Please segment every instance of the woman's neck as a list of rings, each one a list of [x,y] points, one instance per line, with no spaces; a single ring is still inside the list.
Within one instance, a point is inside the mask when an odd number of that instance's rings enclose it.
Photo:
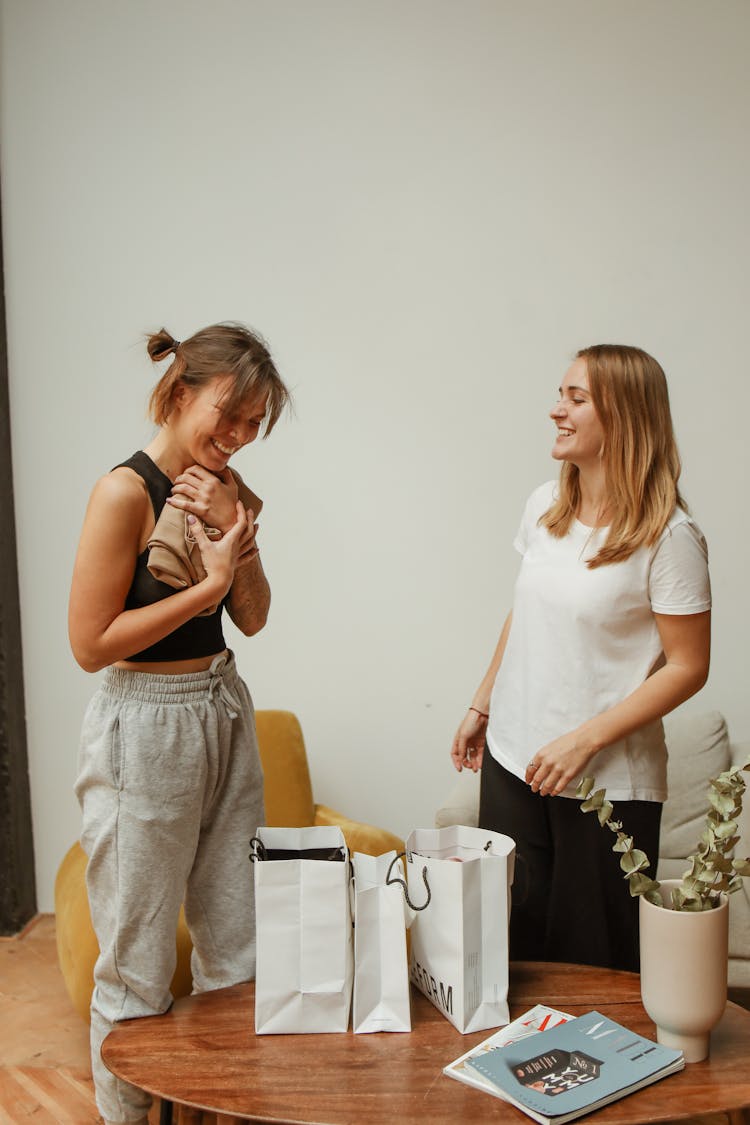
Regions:
[[[580,500],[576,516],[579,521],[588,527],[599,527],[606,526],[610,521],[610,501],[603,466],[598,465],[594,468],[584,470],[579,467],[579,480]]]
[[[173,481],[193,463],[185,458],[185,454],[181,452],[172,438],[167,425],[163,425],[150,443],[144,447],[144,451],[165,475]]]

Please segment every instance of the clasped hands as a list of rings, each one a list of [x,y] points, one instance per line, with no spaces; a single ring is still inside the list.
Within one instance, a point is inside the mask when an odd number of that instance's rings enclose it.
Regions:
[[[224,535],[234,528],[238,520],[238,491],[236,481],[228,468],[220,474],[216,474],[199,465],[193,465],[175,478],[171,496],[166,500],[170,505],[192,514],[209,526],[217,528]],[[236,566],[241,566],[255,558],[260,553],[256,541],[258,526],[251,508],[245,511],[245,526],[240,534]],[[202,558],[204,548],[200,546]]]

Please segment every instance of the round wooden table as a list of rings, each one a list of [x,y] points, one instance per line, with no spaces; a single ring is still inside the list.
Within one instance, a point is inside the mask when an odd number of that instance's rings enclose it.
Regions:
[[[248,983],[179,1000],[166,1015],[120,1022],[105,1041],[101,1052],[107,1067],[120,1077],[175,1104],[255,1122],[330,1125],[454,1125],[458,1122],[520,1122],[531,1120],[509,1104],[443,1076],[441,1068],[492,1033],[488,1031],[462,1036],[421,994],[412,989],[412,1032],[400,1034],[256,1035],[254,1031],[254,984]],[[750,1106],[750,1012],[730,1002],[712,1038],[710,1058],[596,1111],[597,1125],[638,1125],[725,1111],[737,1122],[743,1121],[742,1108]],[[512,963],[509,994],[512,1019],[539,1002],[579,1015],[595,1009],[644,1036],[655,1038],[655,1031],[641,1004],[638,975],[583,966],[546,963]]]

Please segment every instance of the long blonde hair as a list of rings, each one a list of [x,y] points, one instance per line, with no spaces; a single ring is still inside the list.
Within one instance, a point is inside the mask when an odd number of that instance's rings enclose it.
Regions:
[[[596,345],[579,351],[575,357],[583,359],[586,365],[592,402],[606,434],[602,453],[611,517],[607,538],[598,553],[586,564],[592,568],[625,560],[641,547],[653,545],[662,533],[675,508],[688,509],[678,489],[681,464],[673,429],[666,378],[660,364],[642,349],[621,345]],[[566,461],[560,472],[559,496],[539,521],[554,537],[564,537],[576,517],[581,499],[578,467]]]

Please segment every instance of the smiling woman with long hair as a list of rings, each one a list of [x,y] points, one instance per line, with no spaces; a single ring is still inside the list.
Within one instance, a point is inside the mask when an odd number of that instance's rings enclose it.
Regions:
[[[618,817],[654,863],[657,858],[661,807],[666,797],[666,750],[661,718],[704,686],[709,667],[711,602],[706,543],[679,493],[680,461],[674,436],[665,374],[655,359],[639,348],[602,344],[579,351],[564,378],[551,417],[557,429],[551,456],[562,463],[559,480],[541,485],[529,498],[514,544],[522,557],[512,608],[489,667],[454,738],[451,755],[456,768],[482,769],[479,826],[504,832],[516,839],[518,860],[510,927],[511,958],[581,962],[625,969],[638,968],[638,911],[596,818],[582,816],[574,792],[582,774],[591,773],[617,804]]]

